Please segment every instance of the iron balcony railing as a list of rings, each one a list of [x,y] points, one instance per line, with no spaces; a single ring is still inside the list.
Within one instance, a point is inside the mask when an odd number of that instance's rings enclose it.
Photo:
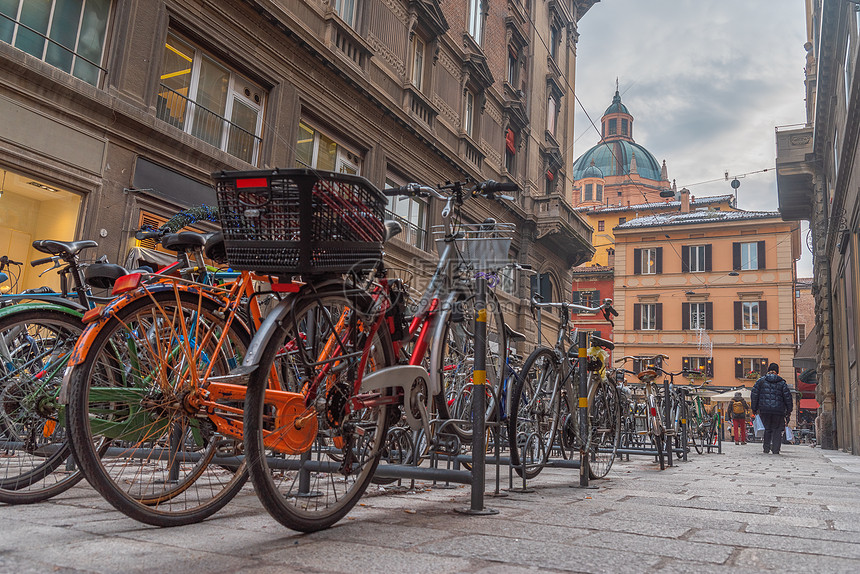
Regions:
[[[390,211],[386,210],[384,218],[398,221],[403,227],[403,234],[399,236],[401,240],[419,249],[426,250],[426,243],[427,231],[410,222],[406,219]]]
[[[252,164],[256,164],[262,138],[233,123],[224,117],[197,103],[165,85],[161,83],[157,105],[156,114],[159,119],[240,159]]]

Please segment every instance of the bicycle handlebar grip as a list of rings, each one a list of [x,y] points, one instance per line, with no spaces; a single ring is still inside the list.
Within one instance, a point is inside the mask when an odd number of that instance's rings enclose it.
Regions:
[[[491,195],[500,192],[508,191],[513,192],[519,191],[519,186],[514,182],[497,182],[493,180],[488,180],[478,184],[476,188],[479,193]]]
[[[153,238],[159,239],[164,233],[160,230],[140,230],[135,233],[135,237],[137,240],[141,240]]]
[[[53,261],[53,257],[46,257],[44,258],[43,258],[31,261],[31,266],[35,267],[41,265],[52,262]]]
[[[607,307],[608,311],[614,316],[619,316],[619,314],[611,305]]]

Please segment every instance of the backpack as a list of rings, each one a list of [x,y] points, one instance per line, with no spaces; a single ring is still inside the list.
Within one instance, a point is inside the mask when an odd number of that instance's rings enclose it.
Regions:
[[[733,401],[732,409],[732,413],[735,414],[741,414],[745,413],[745,408],[742,401],[736,401]]]

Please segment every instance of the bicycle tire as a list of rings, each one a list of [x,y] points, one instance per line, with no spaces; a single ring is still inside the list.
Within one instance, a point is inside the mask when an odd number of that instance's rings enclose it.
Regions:
[[[354,368],[359,358],[337,355],[324,363],[313,366],[300,365],[299,352],[281,353],[290,342],[301,341],[309,357],[321,357],[320,350],[333,331],[332,322],[325,317],[340,317],[345,309],[366,310],[372,308],[373,300],[367,293],[341,286],[321,290],[309,296],[299,295],[290,303],[296,307],[281,323],[273,335],[263,344],[260,362],[250,378],[245,408],[245,450],[251,478],[261,503],[276,520],[288,528],[304,532],[314,532],[331,526],[348,513],[365,491],[386,447],[387,427],[396,413],[384,404],[349,413],[341,406],[349,401],[354,383]],[[296,372],[302,372],[305,381],[322,374],[328,381],[325,405],[316,400],[298,417],[315,409],[316,432],[300,452],[277,451],[264,445],[264,430],[281,430],[268,422],[273,419],[266,402],[267,373],[276,361],[296,363]],[[384,325],[375,332],[366,369],[373,370],[392,365],[395,359],[388,331]],[[354,322],[347,332],[338,334],[350,350],[365,349],[361,335],[371,330],[362,313],[354,312],[349,315]],[[323,372],[326,365],[336,361],[344,367]],[[348,465],[344,463],[344,452],[352,454]]]
[[[688,418],[687,421],[688,442],[691,443],[697,454],[703,454],[704,450],[704,442],[699,427],[692,420]]]
[[[474,338],[475,294],[456,298],[453,309],[447,311],[444,317],[445,327],[442,337],[445,343],[439,356],[430,358],[434,369],[439,373],[442,384],[441,392],[434,397],[437,414],[441,420],[471,420],[471,393],[466,392],[470,385],[474,362]],[[498,300],[492,291],[488,291],[486,300],[487,318],[486,384],[492,388],[487,390],[486,420],[493,420],[497,411],[494,398],[501,386],[501,381],[504,376],[507,348],[504,321]],[[470,442],[472,437],[471,422],[451,423],[445,426],[464,443]]]
[[[534,479],[545,466],[553,446],[560,416],[561,392],[559,388],[560,364],[553,350],[545,347],[541,347],[532,352],[524,363],[521,375],[515,382],[511,391],[510,410],[508,429],[511,464],[517,474],[528,479]],[[528,452],[523,451],[527,445],[532,445]]]
[[[242,323],[233,320],[221,346],[216,346],[226,323],[219,304],[201,295],[171,290],[145,294],[121,308],[101,326],[89,349],[80,349],[85,359],[71,371],[68,416],[73,446],[88,481],[111,505],[130,517],[147,524],[166,527],[197,523],[218,511],[236,495],[247,480],[246,464],[239,459],[241,443],[219,434],[212,423],[189,401],[210,366],[209,376],[225,375],[240,362],[251,337]],[[110,445],[97,450],[98,437],[102,437]]]
[[[597,387],[589,401],[589,420],[592,437],[590,442],[589,475],[590,479],[597,479],[605,477],[609,472],[615,459],[621,440],[621,423],[620,400],[617,387],[604,378],[597,383]]]
[[[0,501],[9,504],[28,504],[43,501],[68,490],[83,478],[72,454],[64,421],[64,413],[56,399],[66,361],[84,327],[78,316],[51,310],[21,307],[20,311],[13,312],[0,318]]]

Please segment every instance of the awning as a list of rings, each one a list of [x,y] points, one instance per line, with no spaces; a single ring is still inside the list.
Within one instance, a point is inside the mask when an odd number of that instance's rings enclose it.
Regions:
[[[814,399],[801,399],[799,402],[799,408],[804,409],[817,410],[820,406],[818,402]]]
[[[818,336],[818,325],[816,324],[810,332],[796,353],[793,362],[793,366],[797,368],[809,369],[813,369],[817,367],[816,359],[816,355]]]

